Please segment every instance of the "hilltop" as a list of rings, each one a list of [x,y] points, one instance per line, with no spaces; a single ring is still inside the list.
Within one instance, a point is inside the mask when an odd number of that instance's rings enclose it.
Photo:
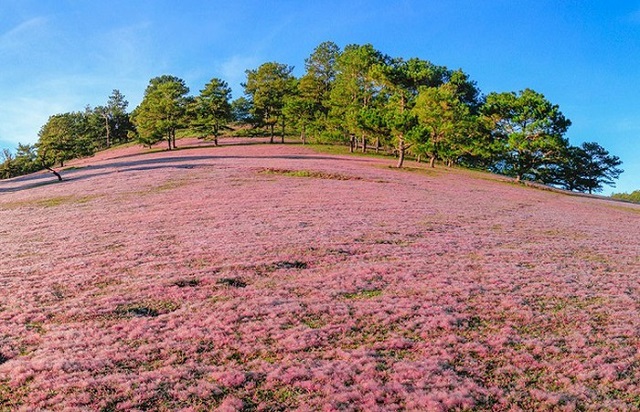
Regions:
[[[138,147],[115,149],[69,163],[59,184],[51,174],[36,174],[0,182],[0,287],[0,410],[28,409],[147,410],[285,410],[633,410],[640,407],[640,305],[640,240],[638,236],[640,206],[528,188],[489,174],[417,165],[399,171],[388,159],[327,154],[301,145],[227,144],[215,148],[196,140],[181,140],[182,150],[149,152]]]

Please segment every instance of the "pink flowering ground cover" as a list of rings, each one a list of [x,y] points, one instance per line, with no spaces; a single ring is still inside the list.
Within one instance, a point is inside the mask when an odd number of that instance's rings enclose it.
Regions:
[[[153,154],[138,148],[120,149],[74,163],[58,184],[46,173],[0,182],[0,410],[76,410],[99,411],[136,410],[347,410],[504,411],[533,410],[628,411],[640,409],[640,206],[524,188],[489,175],[453,169],[393,169],[389,160],[323,154],[303,146],[259,144],[193,148]]]

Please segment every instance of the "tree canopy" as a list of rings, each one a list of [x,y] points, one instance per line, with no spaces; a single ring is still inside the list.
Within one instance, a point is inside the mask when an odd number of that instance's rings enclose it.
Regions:
[[[562,137],[571,123],[560,111],[558,106],[551,103],[541,94],[530,89],[526,89],[518,93],[513,92],[503,93],[492,93],[487,96],[486,102],[482,109],[482,113],[491,124],[493,137],[500,147],[499,159],[496,165],[497,170],[505,174],[514,176],[518,181],[522,179],[537,180],[542,169],[557,160],[567,143]]]
[[[102,119],[105,139],[104,142],[104,147],[109,148],[114,142],[118,144],[126,142],[128,139],[129,132],[133,130],[130,118],[127,112],[128,102],[118,89],[114,89],[105,106],[99,106],[94,109],[94,113]]]
[[[133,113],[132,119],[137,129],[139,142],[145,145],[150,146],[164,139],[167,141],[169,150],[176,147],[176,129],[186,126],[187,96],[189,89],[186,85],[185,81],[175,76],[165,75],[151,79],[146,89],[143,100]]]
[[[550,183],[556,183],[569,190],[592,193],[601,191],[604,184],[612,186],[615,186],[615,181],[623,171],[618,167],[622,163],[618,157],[610,155],[608,151],[595,142],[586,142],[577,147],[573,146],[568,147],[566,153],[556,167],[556,175]]]
[[[284,127],[286,119],[283,110],[285,103],[286,97],[292,93],[295,85],[292,66],[275,62],[269,62],[261,65],[258,69],[246,71],[247,77],[247,81],[243,85],[245,90],[245,94],[252,103],[253,116],[258,119],[270,128],[270,140],[273,144],[275,126],[280,120],[283,127],[282,136],[282,140],[284,143]]]
[[[204,137],[212,135],[214,139],[214,142],[217,146],[220,133],[232,119],[231,94],[231,89],[226,82],[218,78],[212,78],[200,92],[200,95],[195,99],[193,107],[194,112],[191,127]]]
[[[87,132],[89,127],[88,118],[80,112],[68,112],[70,113],[59,114],[51,116],[46,124],[41,128],[37,145],[39,155],[45,164],[51,165],[58,164],[62,167],[65,161],[72,159],[76,157],[88,156],[94,153],[95,148],[90,134]]]

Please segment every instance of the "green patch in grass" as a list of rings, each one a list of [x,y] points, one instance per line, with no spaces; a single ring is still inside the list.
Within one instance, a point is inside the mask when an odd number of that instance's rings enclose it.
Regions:
[[[315,314],[308,314],[301,318],[301,323],[312,329],[318,329],[326,325],[326,321],[320,316]]]
[[[345,299],[356,300],[365,299],[369,299],[374,298],[382,294],[382,290],[378,289],[371,289],[367,290],[362,290],[355,292],[341,294]]]
[[[272,389],[261,388],[256,391],[255,396],[255,400],[260,404],[267,406],[266,410],[290,410],[295,408],[298,406],[299,402],[298,398],[306,392],[302,389],[290,386],[289,386]]]
[[[44,334],[46,331],[42,322],[29,322],[25,324],[25,328],[30,331],[33,331],[39,334]]]
[[[188,182],[184,180],[169,180],[159,185],[154,187],[153,190],[156,191],[160,192],[174,189],[181,186],[186,185]]]
[[[12,411],[20,409],[19,407],[24,404],[24,400],[31,390],[28,385],[34,378],[29,378],[26,383],[16,388],[14,385],[11,385],[9,379],[0,380],[0,411]]]
[[[85,204],[92,200],[96,196],[82,196],[69,195],[65,196],[59,196],[41,199],[18,201],[6,203],[0,206],[0,208],[7,209],[14,209],[26,207],[51,208],[69,204]]]
[[[352,176],[309,170],[295,170],[283,169],[271,168],[262,169],[259,173],[269,175],[277,175],[293,177],[308,178],[328,179],[333,180],[361,180],[363,179],[357,176]]]
[[[41,207],[55,207],[63,204],[68,203],[73,199],[73,196],[61,196],[59,197],[55,197],[41,200],[33,203],[38,206]]]

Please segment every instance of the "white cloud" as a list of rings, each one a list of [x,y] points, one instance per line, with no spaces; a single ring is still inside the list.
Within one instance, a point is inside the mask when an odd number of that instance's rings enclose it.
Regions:
[[[46,17],[36,17],[25,21],[0,36],[0,49],[5,50],[23,47],[25,43],[29,43],[34,36],[41,34],[46,25],[47,21]]]

